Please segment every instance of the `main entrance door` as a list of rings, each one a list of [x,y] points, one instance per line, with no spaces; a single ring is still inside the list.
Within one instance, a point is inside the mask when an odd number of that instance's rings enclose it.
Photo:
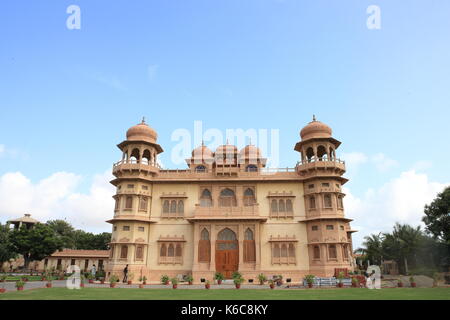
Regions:
[[[231,230],[225,227],[218,235],[216,243],[216,271],[221,273],[227,278],[232,278],[232,273],[238,270],[239,260],[239,253],[238,242],[235,233]]]

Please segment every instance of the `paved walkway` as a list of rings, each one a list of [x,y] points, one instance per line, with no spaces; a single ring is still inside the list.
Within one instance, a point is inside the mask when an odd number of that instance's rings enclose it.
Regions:
[[[47,281],[30,281],[25,283],[24,290],[27,290],[41,288],[45,288]],[[205,288],[203,284],[195,284],[191,285],[183,284],[178,284],[178,289],[203,289]],[[262,285],[249,284],[240,285],[242,289],[267,289],[269,288],[268,284]],[[148,284],[143,287],[149,289],[172,289],[172,285],[152,284]],[[16,291],[15,282],[5,282],[0,284],[0,288],[4,288],[8,291]],[[105,284],[98,283],[90,284],[85,282],[85,288],[109,288],[109,282],[105,282]],[[219,285],[211,284],[210,289],[235,289],[234,284],[225,284]],[[62,288],[66,286],[66,280],[53,280],[52,283],[52,287]],[[117,283],[116,288],[140,288],[138,283],[130,285],[125,284],[121,283]],[[275,289],[287,289],[287,285],[283,285],[279,287],[275,286]]]

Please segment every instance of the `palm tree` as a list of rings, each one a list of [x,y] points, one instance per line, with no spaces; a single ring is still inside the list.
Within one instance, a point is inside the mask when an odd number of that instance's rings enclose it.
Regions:
[[[406,224],[402,225],[403,224],[396,223],[393,230],[392,235],[396,240],[398,246],[400,250],[400,254],[404,261],[405,271],[408,274],[408,257],[416,253],[420,246],[423,238],[423,233],[421,230],[420,226],[415,228],[410,226]],[[414,259],[415,264],[417,259]]]
[[[364,240],[363,244],[365,248],[361,248],[361,251],[367,256],[368,260],[375,264],[381,264],[383,253],[382,242],[383,244],[384,237],[382,233],[377,234],[379,235],[374,234],[364,237],[365,242]]]

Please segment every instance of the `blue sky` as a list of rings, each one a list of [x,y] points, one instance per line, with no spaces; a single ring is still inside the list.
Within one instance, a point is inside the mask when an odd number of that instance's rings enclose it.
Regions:
[[[178,128],[193,129],[194,120],[202,120],[204,128],[280,129],[280,167],[294,166],[299,156],[292,148],[299,139],[299,130],[310,121],[313,114],[333,128],[333,135],[343,142],[337,154],[348,161],[348,210],[361,230],[358,239],[370,232],[383,231],[395,220],[414,223],[420,220],[420,209],[437,191],[450,182],[448,137],[448,120],[450,116],[450,18],[450,1],[300,1],[296,0],[112,1],[17,1],[4,3],[0,12],[0,180],[0,198],[10,203],[0,206],[0,222],[27,209],[42,219],[62,215],[74,195],[93,200],[97,189],[108,190],[102,183],[114,162],[120,159],[120,151],[114,146],[123,140],[126,129],[146,116],[150,125],[158,131],[160,143],[167,152],[160,157],[166,166],[177,167],[170,163],[171,133]],[[77,4],[81,10],[81,30],[70,30],[66,28],[67,6]],[[381,8],[381,30],[368,30],[366,8],[373,3]],[[68,220],[89,229],[76,212],[89,212],[89,208],[78,208],[73,202]],[[42,190],[49,179],[59,179],[62,187],[58,190]],[[38,201],[40,194],[55,194],[56,203],[49,205]],[[21,200],[26,187],[36,193],[33,199]],[[379,215],[390,219],[370,223],[370,218]],[[104,223],[92,228],[96,231],[105,229]],[[26,205],[15,205],[12,198]]]

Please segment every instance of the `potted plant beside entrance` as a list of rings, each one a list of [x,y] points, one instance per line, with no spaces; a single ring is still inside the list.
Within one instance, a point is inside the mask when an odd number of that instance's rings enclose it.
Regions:
[[[267,279],[265,275],[261,273],[261,274],[258,275],[258,279],[261,286],[262,285],[267,281]]]
[[[399,279],[397,284],[399,288],[400,287],[403,287],[403,281],[400,279]]]
[[[205,289],[210,289],[210,282],[208,279],[205,283]]]
[[[24,287],[25,283],[26,282],[22,280],[18,280],[18,282],[17,280],[15,286],[17,289],[17,291],[22,291]]]
[[[221,284],[224,278],[224,275],[222,273],[218,272],[216,272],[214,276],[214,278],[217,282],[218,285],[222,285]]]
[[[268,281],[270,289],[274,289],[275,285],[273,280],[270,280]]]
[[[277,286],[281,286],[283,283],[283,277],[282,275],[278,275],[275,280],[275,281],[277,285]]]
[[[117,282],[119,279],[117,275],[114,274],[110,276],[109,280],[110,284],[110,288],[114,288],[115,287]]]
[[[344,287],[343,286],[343,282],[342,282],[344,277],[344,273],[342,271],[340,272],[339,273],[337,277],[338,280],[337,285],[340,288]]]
[[[416,287],[416,283],[414,278],[412,275],[409,279],[411,287]]]
[[[89,283],[92,284],[94,283],[94,275],[91,273],[89,273],[87,277]]]
[[[81,273],[80,276],[80,287],[85,287],[84,281],[85,283],[85,277],[83,273]]]
[[[134,279],[134,274],[132,273],[131,272],[128,276],[127,284],[130,285],[132,284],[132,280]]]
[[[8,275],[4,274],[0,276],[0,282],[6,282],[7,276]]]
[[[315,277],[316,276],[309,274],[311,275],[306,275],[305,277],[306,283],[307,281],[308,288],[312,288],[313,286],[314,281]]]
[[[190,286],[191,285],[193,284],[193,279],[192,275],[188,275],[186,278],[186,280]]]
[[[147,280],[146,276],[141,276],[139,279],[139,280],[141,283],[140,285],[139,283],[139,288],[144,288],[145,283],[146,285],[146,280]]]
[[[161,278],[161,283],[165,285],[168,285],[169,283],[169,277],[167,275],[163,275]]]
[[[236,289],[239,289],[242,283],[245,281],[244,278],[240,277],[237,277],[233,279],[233,281],[235,285]]]
[[[176,278],[172,278],[171,281],[173,289],[177,289],[178,281],[178,279]]]

